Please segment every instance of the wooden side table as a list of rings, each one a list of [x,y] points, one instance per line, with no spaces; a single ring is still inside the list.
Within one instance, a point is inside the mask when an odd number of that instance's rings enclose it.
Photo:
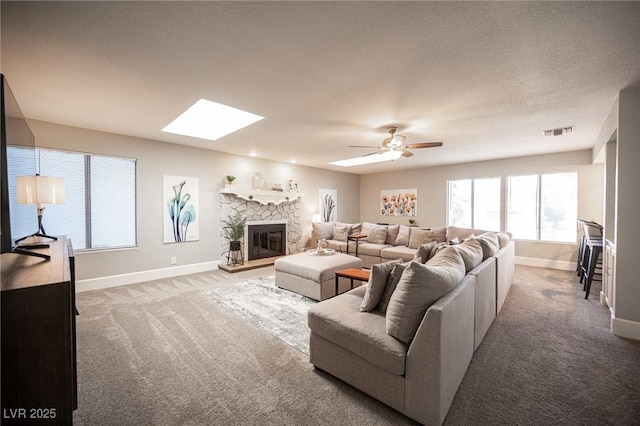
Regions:
[[[370,276],[370,270],[362,269],[351,268],[337,271],[335,273],[336,296],[338,295],[339,287],[339,278],[341,277],[350,279],[350,286],[352,290],[354,287],[353,285],[354,279],[364,282],[368,281]]]
[[[349,235],[347,239],[347,253],[345,254],[349,254],[349,242],[351,241],[355,241],[356,245],[355,256],[358,257],[358,251],[359,241],[362,239],[366,239],[368,235],[360,234],[352,234],[354,235]]]

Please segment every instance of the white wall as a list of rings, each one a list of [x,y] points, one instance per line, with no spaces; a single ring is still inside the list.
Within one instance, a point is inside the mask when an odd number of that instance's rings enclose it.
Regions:
[[[617,168],[615,226],[616,263],[615,270],[615,317],[623,323],[614,324],[614,333],[616,326],[625,328],[624,321],[628,322],[629,330],[633,333],[627,333],[627,337],[640,338],[640,280],[638,272],[638,235],[640,235],[640,170],[638,163],[640,154],[640,89],[621,91],[619,97],[619,120],[617,146]]]
[[[65,126],[40,121],[28,120],[36,138],[36,146],[41,147],[125,157],[137,159],[137,235],[138,247],[133,249],[87,252],[78,252],[76,258],[77,280],[84,280],[125,275],[129,277],[115,282],[126,283],[159,276],[140,272],[175,269],[176,273],[167,272],[164,276],[177,275],[182,271],[189,271],[188,266],[201,265],[203,269],[212,268],[222,252],[220,242],[219,191],[222,187],[224,176],[231,174],[237,177],[234,187],[251,189],[251,176],[257,172],[262,173],[268,182],[285,184],[290,178],[299,183],[299,191],[303,192],[301,218],[303,234],[309,236],[311,231],[311,214],[318,212],[318,188],[334,188],[338,190],[338,208],[339,220],[356,222],[359,218],[359,201],[360,179],[358,175],[323,170],[285,163],[280,163],[132,137]],[[162,179],[164,174],[199,178],[200,192],[200,241],[174,244],[163,244],[162,225],[164,206],[162,198]],[[175,255],[178,264],[172,268],[169,260]]]
[[[379,214],[379,201],[380,189],[418,188],[418,215],[415,220],[418,225],[435,227],[446,226],[446,202],[447,180],[473,178],[491,177],[548,172],[577,171],[579,176],[578,217],[602,223],[603,217],[604,166],[602,164],[592,165],[592,154],[589,150],[479,162],[367,175],[361,178],[361,212],[362,220],[372,222],[407,223],[407,219],[398,217],[384,217]],[[527,241],[516,241],[516,254],[521,262],[535,265],[562,268],[572,268],[577,254],[577,244],[550,243]]]

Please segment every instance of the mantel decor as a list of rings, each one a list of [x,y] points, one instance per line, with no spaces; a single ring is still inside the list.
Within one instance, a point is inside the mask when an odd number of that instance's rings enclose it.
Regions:
[[[235,191],[221,190],[220,193],[225,194],[230,194],[248,201],[254,201],[264,205],[271,204],[279,205],[284,202],[293,201],[304,196],[304,193],[293,193],[276,191],[254,190],[241,192],[239,191]]]

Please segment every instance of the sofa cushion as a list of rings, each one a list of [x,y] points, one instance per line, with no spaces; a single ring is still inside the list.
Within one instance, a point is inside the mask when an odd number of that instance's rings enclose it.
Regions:
[[[482,234],[475,237],[480,243],[482,247],[483,253],[483,260],[495,255],[498,250],[500,249],[499,242],[497,235],[493,232],[486,232]]]
[[[397,286],[398,283],[404,271],[408,266],[408,262],[406,263],[399,263],[395,264],[390,274],[382,297],[378,306],[378,310],[383,313],[386,313],[390,299]]]
[[[340,253],[346,252],[347,248],[347,243],[333,239],[334,240],[327,240],[327,242],[328,248],[332,249]]]
[[[447,247],[439,252],[425,264],[411,261],[404,271],[390,300],[386,314],[386,329],[387,333],[403,342],[408,343],[412,340],[427,310],[433,303],[453,289],[465,277],[465,265],[457,251],[452,247]]]
[[[400,263],[402,260],[393,260],[391,261],[372,265],[371,270],[370,277],[366,285],[366,292],[361,304],[360,309],[363,312],[371,312],[378,306],[386,287],[389,276],[395,264]]]
[[[308,312],[308,325],[313,332],[355,354],[376,366],[392,374],[399,375],[404,374],[408,345],[388,335],[385,331],[385,316],[378,312],[361,312],[359,309],[366,290],[361,286],[337,297],[331,298],[312,306]]]
[[[333,238],[331,239],[344,242],[348,241],[347,240],[348,232],[348,228],[347,225],[341,225],[343,226],[335,225],[333,231]]]
[[[405,246],[386,246],[380,250],[380,255],[382,259],[401,259],[405,261],[409,261],[413,260],[415,254],[417,249],[412,249]]]
[[[381,250],[386,247],[385,245],[366,242],[360,242],[358,246],[358,253],[361,254],[377,257],[380,257]]]
[[[483,260],[483,252],[482,247],[479,240],[474,238],[452,246],[460,255],[464,261],[465,267],[467,273],[479,265]]]
[[[367,235],[366,241],[370,243],[379,244],[385,244],[387,236],[387,229],[384,227],[377,227],[372,229]]]
[[[388,225],[387,228],[387,233],[386,244],[393,245],[395,245],[398,234],[399,233],[400,225]]]
[[[396,238],[395,245],[398,246],[407,246],[409,245],[410,235],[412,229],[413,228],[405,225],[400,225],[398,234]]]
[[[329,240],[333,238],[333,228],[336,222],[326,222],[322,223],[312,223],[312,229],[314,237],[316,241],[323,239]]]
[[[429,242],[418,247],[413,260],[424,264],[431,258],[434,253],[434,249],[439,243],[435,241]]]

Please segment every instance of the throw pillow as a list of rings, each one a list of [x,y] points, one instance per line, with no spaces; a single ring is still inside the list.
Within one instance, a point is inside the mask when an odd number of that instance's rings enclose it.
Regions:
[[[328,240],[333,238],[333,232],[334,222],[325,222],[323,223],[312,223],[313,235],[316,241],[323,239]]]
[[[419,246],[415,255],[414,256],[413,260],[424,264],[430,259],[432,255],[432,250],[439,244],[435,241]]]
[[[378,310],[384,314],[387,310],[390,299],[397,286],[402,274],[407,267],[409,263],[399,263],[395,264],[390,274],[384,291],[382,297],[378,306]]]
[[[395,264],[400,263],[402,260],[395,260],[393,261],[372,265],[369,281],[367,282],[365,295],[360,306],[360,311],[365,312],[371,312],[377,307],[383,295],[390,274]]]
[[[452,240],[457,237],[460,240],[468,239],[470,234],[474,233],[474,229],[470,228],[465,228],[454,226],[449,226],[447,229],[447,240]]]
[[[396,245],[396,240],[399,232],[400,226],[401,225],[391,225],[387,226],[387,233],[386,244],[392,245]]]
[[[410,262],[408,266],[403,273],[391,297],[386,314],[386,333],[406,343],[410,343],[419,327],[428,308],[435,302],[454,288],[465,277],[465,268],[463,260],[453,247],[448,247],[440,252],[424,265],[417,262]]]
[[[400,225],[398,234],[396,238],[395,245],[398,246],[408,246],[410,238],[410,234],[412,229],[413,228],[405,225]]]
[[[505,247],[511,239],[511,236],[506,232],[497,232],[496,234],[498,238],[499,244],[500,249]]]
[[[432,241],[443,242],[447,241],[445,237],[446,233],[446,228],[442,228],[442,230],[436,230],[415,228],[411,230],[411,235],[409,238],[409,248],[417,248],[423,244],[429,243]]]
[[[459,253],[462,258],[464,262],[466,271],[467,273],[473,269],[480,264],[483,260],[483,252],[482,247],[480,243],[477,239],[470,239],[472,240],[467,240],[460,244],[453,246],[455,250]]]
[[[483,253],[483,261],[489,257],[494,256],[499,249],[500,249],[499,242],[497,235],[493,232],[486,232],[482,234],[475,237],[480,243],[482,247]]]
[[[379,227],[377,228],[373,228],[368,234],[366,240],[367,242],[371,243],[384,245],[386,241],[387,235],[387,229],[383,227]]]
[[[350,230],[349,235],[360,234],[362,233],[362,223],[355,223],[350,225]]]
[[[367,222],[363,222],[362,225],[361,229],[361,233],[368,236],[374,228],[379,227],[379,225]]]
[[[346,225],[344,226],[334,226],[333,237],[334,240],[345,242],[347,241],[348,231],[347,232],[347,227]]]

